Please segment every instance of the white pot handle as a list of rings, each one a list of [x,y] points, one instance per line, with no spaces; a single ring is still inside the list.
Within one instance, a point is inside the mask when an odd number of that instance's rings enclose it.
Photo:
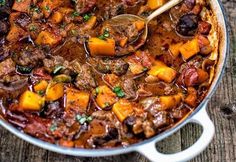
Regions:
[[[141,146],[137,148],[137,151],[145,156],[150,160],[154,162],[180,162],[187,161],[193,158],[203,151],[209,144],[211,141],[215,133],[215,128],[213,123],[210,119],[206,111],[206,104],[199,112],[190,119],[187,123],[196,123],[202,126],[203,128],[203,132],[201,136],[196,142],[195,144],[183,151],[177,153],[171,154],[164,154],[157,151],[156,147],[156,143],[155,141]]]

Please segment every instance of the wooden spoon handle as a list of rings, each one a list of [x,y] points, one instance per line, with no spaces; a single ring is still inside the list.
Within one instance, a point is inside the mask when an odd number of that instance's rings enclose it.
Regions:
[[[150,15],[148,16],[146,20],[147,20],[147,23],[157,16],[168,10],[178,4],[182,1],[184,0],[171,0],[169,1],[165,4],[156,10]]]

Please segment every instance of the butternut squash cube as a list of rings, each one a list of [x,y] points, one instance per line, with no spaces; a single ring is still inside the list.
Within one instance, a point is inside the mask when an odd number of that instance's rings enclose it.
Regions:
[[[30,110],[37,111],[41,109],[43,107],[44,103],[44,98],[37,94],[28,90],[26,91],[20,96],[19,103],[19,107],[23,110]]]
[[[189,41],[181,46],[179,50],[180,50],[180,54],[181,53],[183,58],[185,59],[183,60],[187,60],[198,53],[199,51],[200,53],[200,50],[199,43],[197,39],[192,39],[194,40]]]
[[[49,45],[51,46],[57,44],[61,39],[61,37],[57,36],[56,35],[51,33],[47,31],[42,31],[38,36],[35,42],[37,43],[35,44],[42,45]]]
[[[174,58],[178,57],[180,53],[180,47],[184,44],[181,42],[179,43],[170,45],[170,48],[169,49],[172,55],[173,57],[174,55]]]
[[[90,94],[86,92],[76,90],[76,89],[71,88],[67,88],[66,91],[66,110],[73,109],[77,109],[83,111],[81,112],[86,112],[86,110],[88,106],[90,98]]]
[[[49,83],[48,87],[47,87],[45,95],[46,101],[53,101],[57,100],[62,97],[63,97],[64,93],[64,88],[63,83],[60,83],[53,82]]]
[[[160,98],[161,110],[167,110],[173,108],[174,108],[182,101],[183,95],[182,93],[178,93],[178,94],[170,96],[161,96]]]
[[[48,85],[48,82],[45,80],[41,80],[39,83],[34,86],[34,90],[37,92],[38,91],[45,91]]]
[[[85,27],[87,29],[92,29],[95,25],[97,21],[97,17],[95,16],[91,16],[91,18],[86,22]]]
[[[148,72],[149,75],[155,76],[164,81],[168,83],[170,83],[175,79],[177,72],[173,69],[167,66],[162,62],[160,61],[156,61],[155,63]]]
[[[119,120],[121,122],[123,122],[128,116],[132,115],[133,111],[134,111],[133,108],[132,104],[127,100],[123,99],[119,100],[117,103],[116,102],[113,106],[112,110]]]
[[[90,38],[88,42],[88,46],[90,51],[90,54],[93,56],[114,56],[115,54],[115,40],[111,39],[108,39],[104,40],[97,38],[94,37]]]
[[[32,0],[15,0],[14,5],[13,3],[12,9],[17,11],[22,12],[28,13],[29,9],[30,9],[31,1]]]
[[[99,107],[104,108],[108,107],[112,105],[116,102],[117,98],[116,95],[108,86],[104,85],[105,86],[100,86],[96,88],[94,93],[96,94],[96,103],[97,103]]]
[[[166,0],[148,0],[147,4],[149,8],[153,10],[158,8],[165,4]]]
[[[139,21],[135,21],[134,23],[137,30],[139,31],[143,30],[145,26],[145,22],[140,20]]]

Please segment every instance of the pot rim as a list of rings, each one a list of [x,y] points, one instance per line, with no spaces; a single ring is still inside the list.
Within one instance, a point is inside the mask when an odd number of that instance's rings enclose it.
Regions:
[[[227,59],[229,54],[230,46],[229,26],[227,22],[227,15],[223,6],[222,1],[218,0],[217,1],[220,7],[219,9],[223,15],[223,26],[225,26],[223,33],[226,37],[225,39],[226,49],[223,60],[222,61],[222,70],[220,70],[220,73],[217,78],[215,78],[216,82],[212,85],[213,88],[209,91],[207,95],[204,99],[198,106],[195,110],[184,119],[179,122],[173,127],[153,137],[137,143],[130,145],[126,147],[121,147],[105,149],[92,149],[72,148],[68,148],[46,142],[28,135],[20,131],[8,123],[4,120],[0,118],[0,125],[2,126],[18,137],[30,143],[42,148],[55,152],[68,155],[79,156],[95,157],[106,156],[114,155],[136,151],[136,148],[151,142],[156,142],[160,141],[179,130],[181,128],[195,115],[206,105],[216,90],[223,76],[225,70],[226,62]]]

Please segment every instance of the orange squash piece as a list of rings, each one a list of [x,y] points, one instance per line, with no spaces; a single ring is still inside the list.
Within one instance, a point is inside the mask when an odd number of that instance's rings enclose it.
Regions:
[[[104,85],[105,86],[101,86],[97,87],[94,93],[96,94],[96,103],[97,103],[99,107],[104,108],[105,108],[112,105],[116,102],[117,98],[116,95],[108,86]]]
[[[133,111],[134,112],[132,104],[127,100],[123,99],[121,99],[116,103],[114,104],[112,110],[119,120],[121,122],[123,122],[128,116],[132,115]]]
[[[48,87],[47,87],[45,95],[46,101],[54,101],[60,99],[62,96],[63,98],[64,92],[64,88],[63,83],[60,83],[53,82],[49,83]]]
[[[166,0],[148,0],[147,4],[149,8],[153,10],[158,8],[165,4]]]
[[[93,56],[114,56],[115,54],[115,40],[113,39],[109,39],[103,40],[95,37],[91,37],[93,38],[90,38],[88,42],[88,46],[90,51],[90,54]]]
[[[34,89],[36,92],[41,91],[45,91],[47,89],[48,83],[46,80],[41,80],[39,83],[34,86]]]
[[[15,0],[14,4],[13,5],[12,9],[16,11],[28,13],[30,8],[31,2],[31,0]]]
[[[76,90],[76,89],[71,88],[67,88],[66,91],[66,110],[73,109],[77,109],[83,111],[81,112],[86,112],[86,110],[88,106],[90,98],[90,94],[86,92]]]
[[[47,31],[44,31],[40,32],[40,33],[35,41],[37,43],[35,44],[42,45],[48,45],[52,46],[58,43],[61,39],[61,37],[51,33]]]
[[[180,50],[180,54],[181,53],[184,60],[187,60],[198,53],[199,51],[200,53],[200,49],[198,40],[196,38],[194,39],[190,41],[189,41],[181,46],[179,50]]]
[[[19,105],[20,109],[25,110],[30,110],[37,111],[41,109],[43,107],[44,103],[44,98],[37,94],[28,90],[24,92],[20,97],[19,101]]]
[[[160,98],[161,110],[167,110],[173,108],[174,108],[182,101],[183,95],[182,93],[178,93],[178,94],[170,96],[161,96]]]
[[[180,47],[184,44],[181,42],[179,43],[170,45],[169,49],[172,55],[173,57],[174,55],[174,58],[178,57],[180,53]]]

